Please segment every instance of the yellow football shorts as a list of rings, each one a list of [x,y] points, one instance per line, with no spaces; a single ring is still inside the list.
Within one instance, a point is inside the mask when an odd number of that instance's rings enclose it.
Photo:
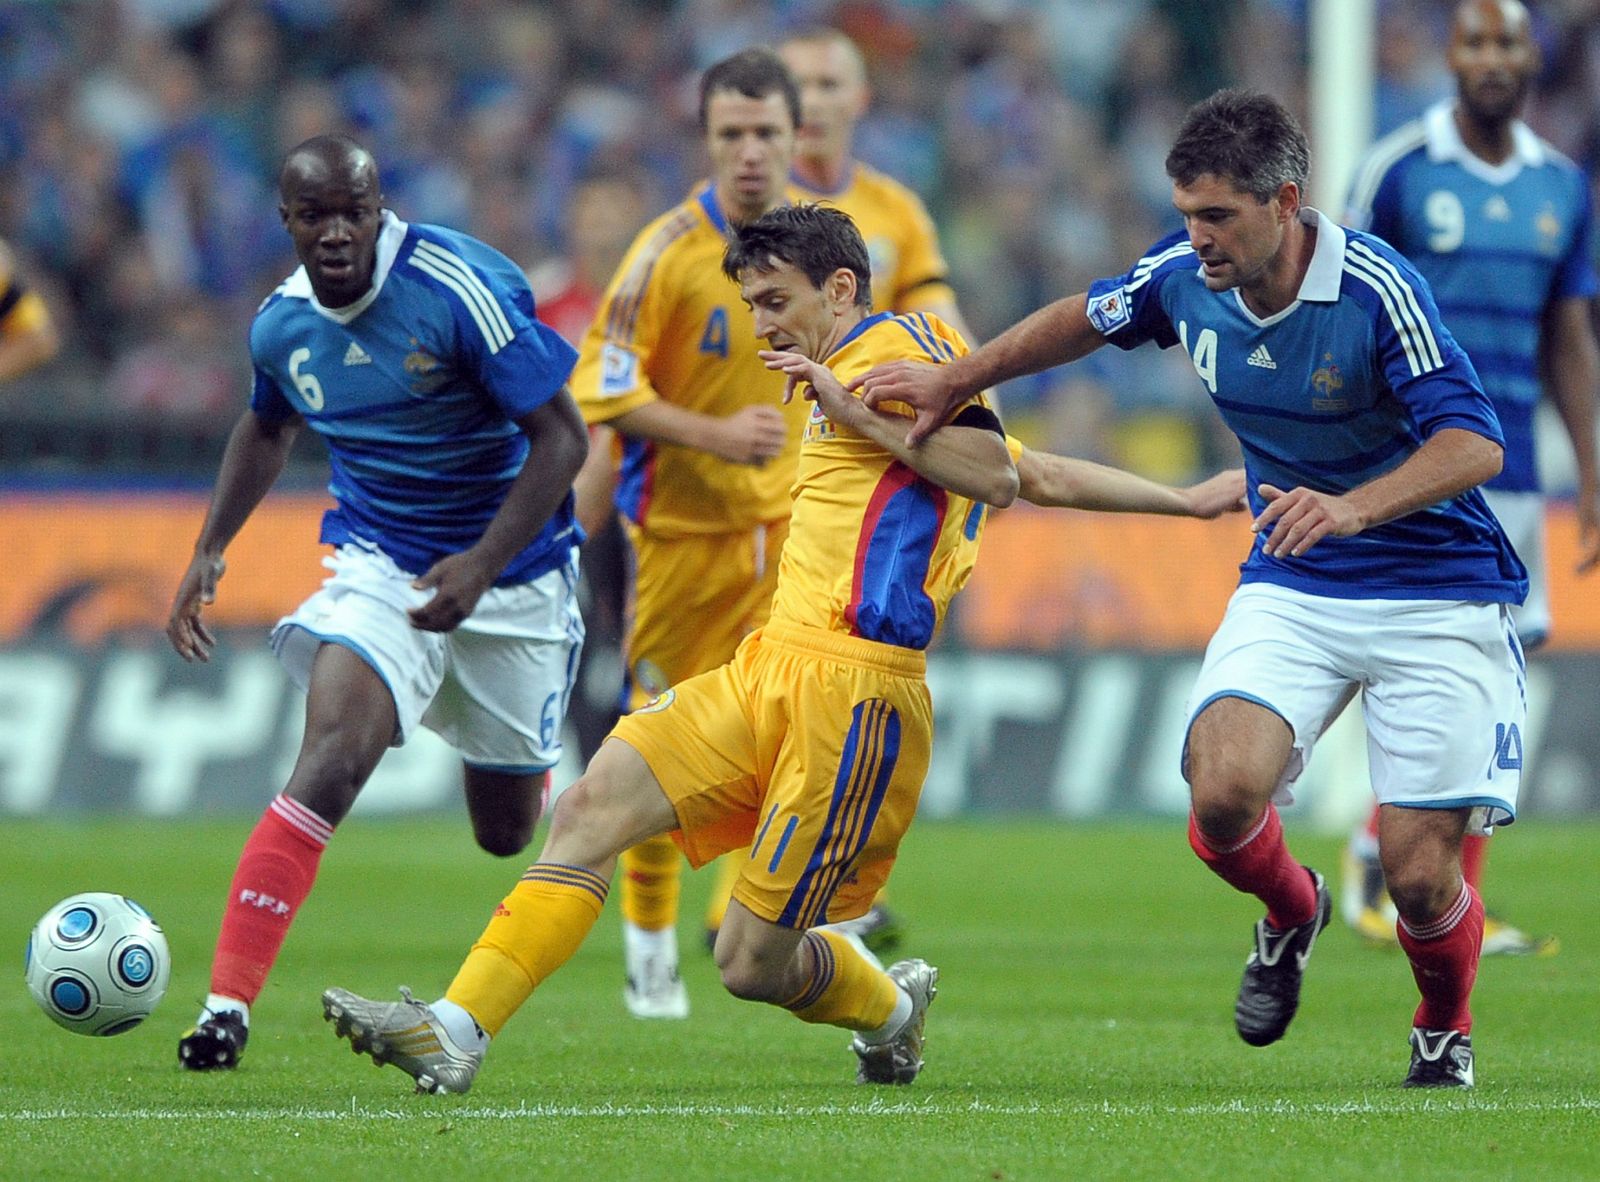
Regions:
[[[624,519],[633,558],[626,650],[631,707],[641,706],[666,687],[729,662],[743,637],[766,622],[775,589],[780,551],[789,531],[787,518],[736,534],[697,535],[665,539],[645,533]]]
[[[744,640],[731,663],[690,679],[621,720],[611,734],[639,751],[674,807],[681,827],[673,836],[695,867],[725,852],[751,846],[732,896],[758,916],[798,930],[863,915],[889,875],[900,842],[914,814],[931,754],[932,712],[923,653],[776,620]]]

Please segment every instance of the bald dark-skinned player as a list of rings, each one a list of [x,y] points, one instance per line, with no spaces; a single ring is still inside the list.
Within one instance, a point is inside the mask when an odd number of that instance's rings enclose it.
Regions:
[[[269,491],[303,425],[323,436],[331,456],[334,506],[323,518],[320,541],[333,547],[323,587],[277,624],[270,643],[293,680],[307,692],[304,738],[291,775],[247,838],[226,898],[206,1002],[196,1025],[179,1040],[179,1062],[190,1070],[232,1069],[246,1046],[250,1015],[299,908],[311,890],[323,850],[386,750],[425,725],[462,755],[464,792],[476,839],[487,852],[510,857],[526,847],[543,806],[583,629],[575,598],[577,543],[571,485],[587,451],[586,431],[566,384],[576,354],[554,331],[539,324],[522,270],[495,250],[454,230],[404,223],[384,207],[376,162],[362,146],[343,136],[318,136],[291,150],[280,171],[280,215],[302,265],[266,298],[251,327],[254,391],[228,442],[207,515],[172,606],[166,631],[185,661],[208,661],[217,644],[202,615],[217,593],[226,547]],[[396,858],[396,889],[419,886],[402,855]]]

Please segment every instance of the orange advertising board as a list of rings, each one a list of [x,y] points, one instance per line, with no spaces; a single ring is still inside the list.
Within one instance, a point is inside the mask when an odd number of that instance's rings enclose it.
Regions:
[[[1238,565],[1251,541],[1243,516],[1212,522],[1039,510],[1021,506],[994,516],[987,527],[977,572],[958,602],[953,627],[957,639],[972,647],[1022,650],[1093,649],[1199,650],[1209,638],[1236,583]],[[7,554],[8,576],[0,582],[0,641],[53,632],[81,642],[163,628],[171,595],[187,564],[208,498],[200,494],[129,492],[7,495],[0,498],[0,552]],[[265,628],[320,584],[324,548],[317,543],[320,516],[330,502],[322,493],[270,495],[228,550],[228,568],[207,618],[219,628]],[[1600,651],[1600,577],[1576,577],[1576,526],[1570,508],[1556,506],[1550,514],[1549,536],[1554,649]]]
[[[190,559],[209,498],[199,494],[93,493],[8,495],[0,499],[0,545],[10,568],[0,584],[0,638],[11,641],[31,633],[57,632],[86,643],[113,632],[129,633],[164,628],[171,597]],[[227,552],[227,569],[207,618],[217,628],[267,626],[291,609],[321,582],[323,548],[317,541],[321,514],[331,501],[323,494],[272,495],[256,510]]]

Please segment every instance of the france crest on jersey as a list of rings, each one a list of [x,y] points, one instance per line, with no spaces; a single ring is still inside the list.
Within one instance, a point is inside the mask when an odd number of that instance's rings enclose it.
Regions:
[[[1160,241],[1125,275],[1094,282],[1088,292],[1088,316],[1108,341],[1126,349],[1147,341],[1183,347],[1244,452],[1251,508],[1263,510],[1258,484],[1342,494],[1397,467],[1439,429],[1462,428],[1501,442],[1497,419],[1466,356],[1442,325],[1425,281],[1385,243],[1359,232],[1348,233],[1309,207],[1300,216],[1318,232],[1314,254],[1294,304],[1265,320],[1251,312],[1236,289],[1216,293],[1206,288],[1196,254],[1182,231]],[[1527,592],[1526,572],[1476,488],[1350,538],[1326,537],[1302,557],[1272,558],[1255,544],[1241,569],[1242,582],[1270,582],[1312,594],[1350,598],[1430,598],[1519,603]]]
[[[320,306],[302,267],[263,302],[249,334],[255,374],[251,408],[269,422],[300,416],[326,440],[333,470],[329,488],[337,504],[323,519],[321,541],[337,545],[349,542],[378,547],[403,570],[420,575],[440,559],[478,542],[529,454],[528,440],[514,422],[561,391],[577,355],[570,345],[535,319],[533,297],[521,270],[505,256],[470,237],[440,227],[405,224],[385,210],[372,287],[364,298],[341,309]],[[566,563],[579,535],[570,492],[538,536],[506,566],[496,585],[528,582]]]
[[[1431,284],[1442,317],[1472,361],[1497,412],[1507,444],[1503,471],[1487,485],[1492,488],[1528,492],[1538,490],[1533,415],[1541,394],[1539,355],[1544,315],[1554,300],[1595,296],[1598,284],[1591,264],[1592,210],[1588,184],[1583,172],[1520,122],[1512,124],[1512,155],[1498,166],[1486,163],[1467,148],[1454,124],[1454,101],[1445,101],[1377,143],[1356,176],[1346,221],[1379,236],[1407,257]]]

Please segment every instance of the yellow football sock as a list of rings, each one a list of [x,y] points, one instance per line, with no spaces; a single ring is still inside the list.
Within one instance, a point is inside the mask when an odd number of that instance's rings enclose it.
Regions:
[[[731,851],[718,858],[714,864],[715,878],[707,906],[705,925],[708,931],[716,931],[720,928],[725,918],[728,905],[744,864],[749,859],[749,849]]]
[[[802,1020],[811,1023],[828,1024],[859,1031],[876,1030],[888,1021],[899,999],[898,988],[885,972],[862,957],[848,940],[836,933],[814,929],[804,936],[802,947],[810,952],[811,979],[802,991],[783,1005]]]
[[[621,906],[624,919],[642,930],[655,931],[672,927],[676,924],[679,906],[683,862],[677,847],[669,837],[662,835],[645,840],[621,855],[619,869]]]
[[[530,867],[509,896],[501,903],[446,992],[446,998],[467,1010],[489,1035],[495,1036],[542,981],[568,960],[589,933],[603,906],[608,888],[606,880],[587,869],[555,863],[537,863]]]

